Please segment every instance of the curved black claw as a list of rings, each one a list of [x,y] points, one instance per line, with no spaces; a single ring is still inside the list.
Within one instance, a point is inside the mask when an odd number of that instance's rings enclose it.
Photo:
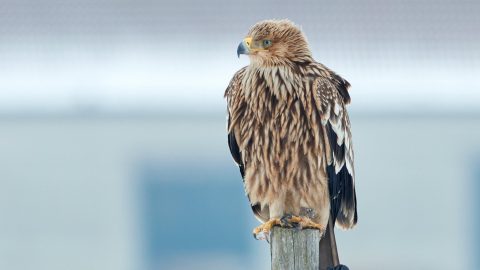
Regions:
[[[282,227],[288,228],[292,227],[292,223],[291,225],[290,220],[293,216],[290,214],[286,214],[280,219]]]
[[[266,233],[262,231],[263,232],[256,233],[258,234],[253,233],[253,236],[255,240],[267,240],[268,242],[269,238],[269,233]]]
[[[346,266],[341,264],[339,265],[338,265],[334,267],[328,267],[327,270],[348,270],[350,269]]]
[[[292,222],[291,220],[293,216],[292,214],[285,214],[280,220],[281,222],[281,226],[285,228],[293,228],[298,230],[302,229],[301,228],[300,224],[296,222]]]

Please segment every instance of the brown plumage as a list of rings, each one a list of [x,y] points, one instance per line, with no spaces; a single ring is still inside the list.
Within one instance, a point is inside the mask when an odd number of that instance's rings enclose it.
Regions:
[[[348,82],[323,65],[313,60],[305,37],[298,27],[288,20],[267,20],[255,24],[239,47],[237,53],[250,55],[250,65],[239,70],[233,77],[225,93],[228,105],[228,141],[232,155],[239,166],[244,182],[245,190],[257,219],[264,223],[270,220],[270,225],[279,224],[279,219],[288,214],[303,217],[321,226],[317,228],[325,227],[331,213],[337,225],[343,228],[351,228],[357,223],[356,198],[354,182],[353,151],[349,120],[345,105],[350,102]],[[262,228],[267,232],[269,228]]]

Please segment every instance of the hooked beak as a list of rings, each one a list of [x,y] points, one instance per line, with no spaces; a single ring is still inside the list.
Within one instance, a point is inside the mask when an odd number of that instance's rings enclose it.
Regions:
[[[250,47],[252,42],[252,38],[251,37],[247,37],[238,45],[237,51],[237,55],[239,58],[240,54],[243,54],[248,55],[250,52]]]

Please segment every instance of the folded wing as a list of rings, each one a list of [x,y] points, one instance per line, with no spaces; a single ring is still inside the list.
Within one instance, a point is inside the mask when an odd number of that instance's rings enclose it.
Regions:
[[[351,137],[350,123],[347,111],[346,106],[350,101],[350,97],[348,93],[349,83],[339,76],[332,72],[329,77],[325,76],[318,77],[315,81],[314,90],[315,101],[318,109],[321,116],[325,142],[327,150],[325,153],[327,156],[327,172],[329,179],[329,186],[331,206],[331,213],[337,225],[345,229],[351,228],[356,224],[358,219],[356,201],[353,147]]]

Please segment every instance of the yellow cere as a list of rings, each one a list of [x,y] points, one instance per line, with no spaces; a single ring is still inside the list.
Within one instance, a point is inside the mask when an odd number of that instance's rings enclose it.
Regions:
[[[243,41],[245,45],[246,45],[250,52],[260,51],[264,51],[267,49],[265,48],[270,46],[271,45],[264,46],[263,41],[264,40],[258,41],[254,41],[252,37],[245,37]]]

